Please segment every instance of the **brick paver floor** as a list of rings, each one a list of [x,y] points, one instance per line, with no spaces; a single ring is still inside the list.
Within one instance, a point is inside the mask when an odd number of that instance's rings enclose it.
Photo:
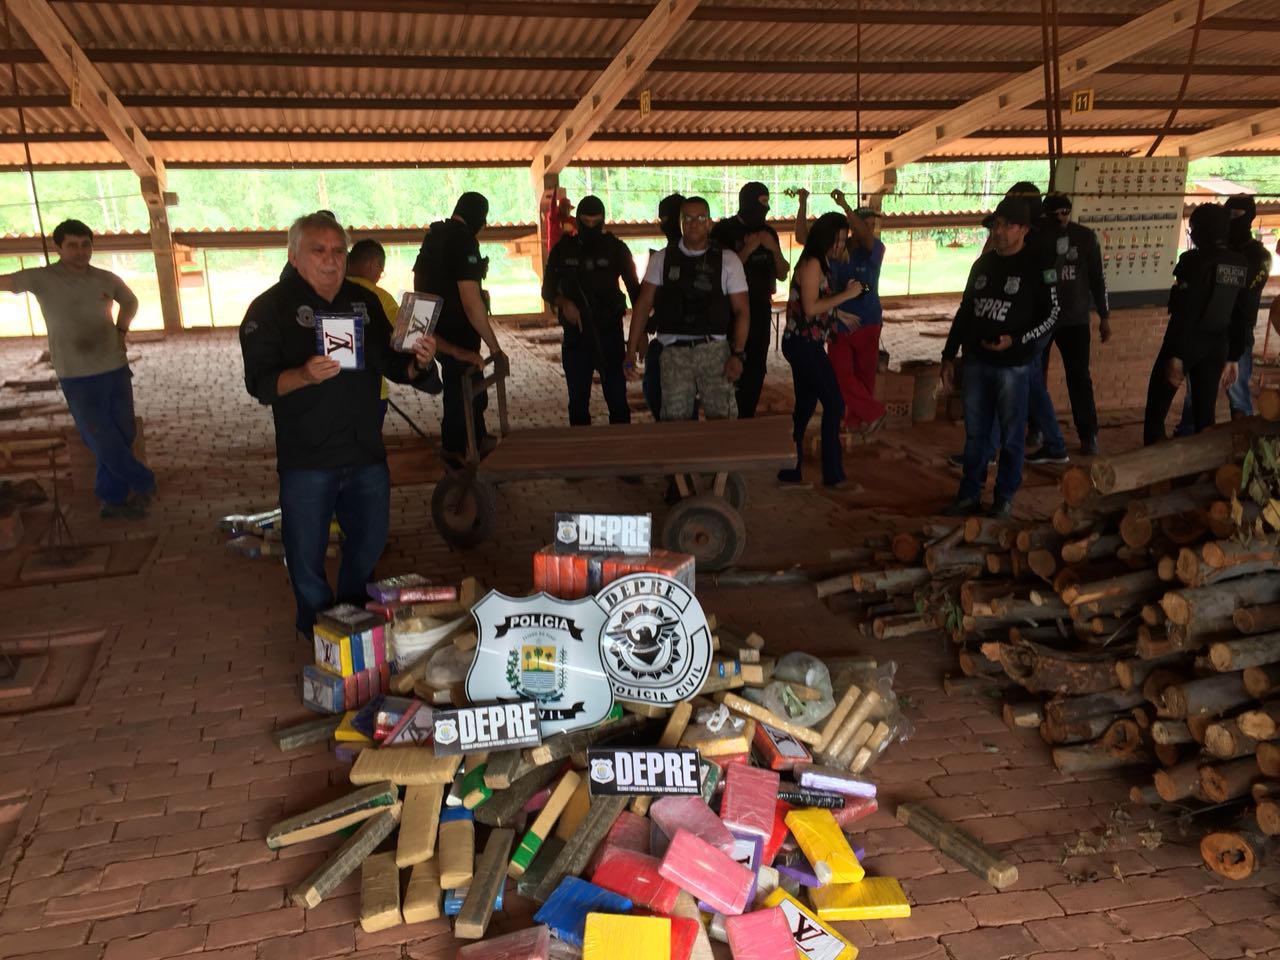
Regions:
[[[286,904],[284,890],[323,859],[332,839],[271,852],[261,839],[271,822],[342,792],[346,769],[321,745],[282,755],[270,740],[274,727],[307,718],[298,701],[298,670],[312,655],[293,638],[291,598],[281,564],[230,555],[213,525],[218,515],[272,506],[275,498],[270,419],[244,392],[233,330],[138,344],[135,387],[161,495],[148,522],[137,526],[102,523],[82,490],[72,497],[71,525],[81,539],[100,542],[151,533],[159,540],[138,575],[0,591],[0,639],[65,631],[105,631],[96,662],[76,705],[24,716],[0,716],[0,843],[14,835],[0,862],[0,960],[143,960],[199,954],[220,960],[451,958],[457,946],[440,921],[365,935],[355,923],[359,881],[352,879],[311,912]],[[1200,865],[1195,836],[1161,820],[1165,843],[1147,850],[1135,836],[1153,814],[1127,805],[1127,779],[1057,775],[1039,738],[1006,731],[991,700],[945,697],[939,682],[954,656],[943,640],[875,642],[814,599],[811,588],[796,585],[701,589],[703,604],[722,619],[757,628],[779,651],[860,652],[895,661],[915,733],[874,767],[887,811],[902,800],[928,800],[1020,865],[1018,886],[999,893],[880,812],[859,831],[870,872],[898,875],[915,906],[910,920],[843,925],[868,960],[997,960],[1015,957],[1061,960],[1193,960],[1280,956],[1280,871],[1273,867],[1242,884],[1226,886]],[[951,497],[956,480],[939,455],[959,446],[959,427],[932,424],[887,435],[848,457],[849,473],[866,487],[861,494],[779,489],[769,475],[751,476],[746,569],[829,572],[829,549],[861,543],[866,534],[910,524]],[[546,542],[555,508],[663,512],[660,484],[532,482],[502,487],[498,537],[468,553],[449,549],[430,526],[429,501],[434,464],[406,425],[393,415],[387,429],[395,444],[392,534],[382,571],[414,570],[451,580],[471,573],[490,586],[520,591],[529,584],[529,552]],[[512,408],[516,426],[562,423],[564,404],[554,336],[506,332],[513,359]],[[1065,858],[1064,842],[1118,823],[1114,850]],[[397,388],[394,399],[432,434],[438,429],[438,401]],[[774,354],[765,406],[775,413],[789,410],[790,371]],[[39,343],[0,343],[0,375],[20,374],[35,357]],[[1053,506],[1053,473],[1032,470],[1023,508]],[[1118,416],[1102,439],[1112,449],[1137,442],[1132,417]],[[521,925],[528,909],[515,902],[495,930]],[[5,433],[66,422],[55,419],[5,422]]]

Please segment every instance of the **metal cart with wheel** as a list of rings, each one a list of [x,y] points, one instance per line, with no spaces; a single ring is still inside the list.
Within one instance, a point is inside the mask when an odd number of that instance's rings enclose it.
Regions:
[[[473,378],[467,392],[472,396],[495,387],[502,440],[483,460],[472,442],[465,465],[448,470],[432,494],[432,515],[437,529],[448,543],[463,548],[481,543],[492,534],[497,517],[496,485],[516,480],[649,476],[672,476],[680,498],[661,523],[661,541],[667,549],[694,555],[699,569],[717,572],[738,562],[747,543],[743,511],[747,502],[747,487],[741,471],[776,468],[793,464],[795,453],[790,417],[775,417],[726,421],[684,421],[615,425],[605,428],[560,427],[510,431],[508,426],[504,368],[483,376]],[[466,406],[469,429],[471,403]]]

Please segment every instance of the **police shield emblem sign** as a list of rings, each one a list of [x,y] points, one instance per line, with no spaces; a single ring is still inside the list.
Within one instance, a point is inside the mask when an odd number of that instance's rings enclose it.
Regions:
[[[709,672],[712,650],[710,631],[704,613],[693,592],[674,579],[660,574],[640,573],[621,578],[602,589],[596,597],[608,616],[600,640],[605,667],[616,697],[659,704],[671,704],[694,697]]]
[[[613,693],[603,667],[599,637],[606,616],[592,597],[567,602],[542,593],[530,597],[514,598],[492,591],[473,608],[479,642],[466,681],[466,695],[471,702],[534,699],[544,736],[590,726],[602,721],[613,707]]]
[[[1004,293],[1011,296],[1017,294],[1020,289],[1020,277],[1016,276],[1006,277],[1006,282],[1004,288]]]

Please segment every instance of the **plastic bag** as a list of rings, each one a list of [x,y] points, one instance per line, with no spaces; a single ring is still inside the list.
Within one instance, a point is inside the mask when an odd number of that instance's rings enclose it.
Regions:
[[[831,678],[826,664],[814,656],[799,652],[785,654],[777,663],[773,672],[773,681],[764,688],[761,703],[770,711],[794,723],[806,726],[813,726],[828,716],[835,707]],[[818,699],[803,699],[793,688],[794,684],[807,688],[806,695],[811,695],[810,691],[818,691]]]

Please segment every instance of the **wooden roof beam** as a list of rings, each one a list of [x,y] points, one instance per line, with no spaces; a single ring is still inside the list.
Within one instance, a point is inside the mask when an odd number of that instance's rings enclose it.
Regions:
[[[140,178],[149,205],[154,205],[158,197],[162,209],[165,184],[164,168],[136,121],[107,84],[97,68],[46,0],[7,0],[9,9],[58,75],[66,81],[71,91],[71,106],[101,130],[118,151],[125,162]]]
[[[1157,151],[1157,155],[1176,155],[1189,161],[1210,156],[1218,156],[1227,151],[1245,149],[1255,140],[1280,134],[1280,107],[1215,126],[1200,133],[1170,141],[1166,140]]]
[[[918,126],[882,146],[863,152],[860,164],[851,160],[844,167],[846,180],[856,180],[860,168],[863,192],[878,193],[892,181],[886,174],[966,136],[1011,111],[1022,109],[1043,95],[1043,72],[1036,68]],[[1063,89],[1070,89],[1087,77],[1181,32],[1194,25],[1198,0],[1168,0],[1159,6],[1094,40],[1088,41],[1062,55],[1059,60],[1060,79]],[[1240,0],[1204,0],[1204,16],[1214,16],[1236,5]]]
[[[558,174],[644,74],[698,5],[699,0],[660,0],[578,103],[561,122],[548,140],[538,149],[531,167],[531,175],[536,193],[542,193],[546,176]]]

